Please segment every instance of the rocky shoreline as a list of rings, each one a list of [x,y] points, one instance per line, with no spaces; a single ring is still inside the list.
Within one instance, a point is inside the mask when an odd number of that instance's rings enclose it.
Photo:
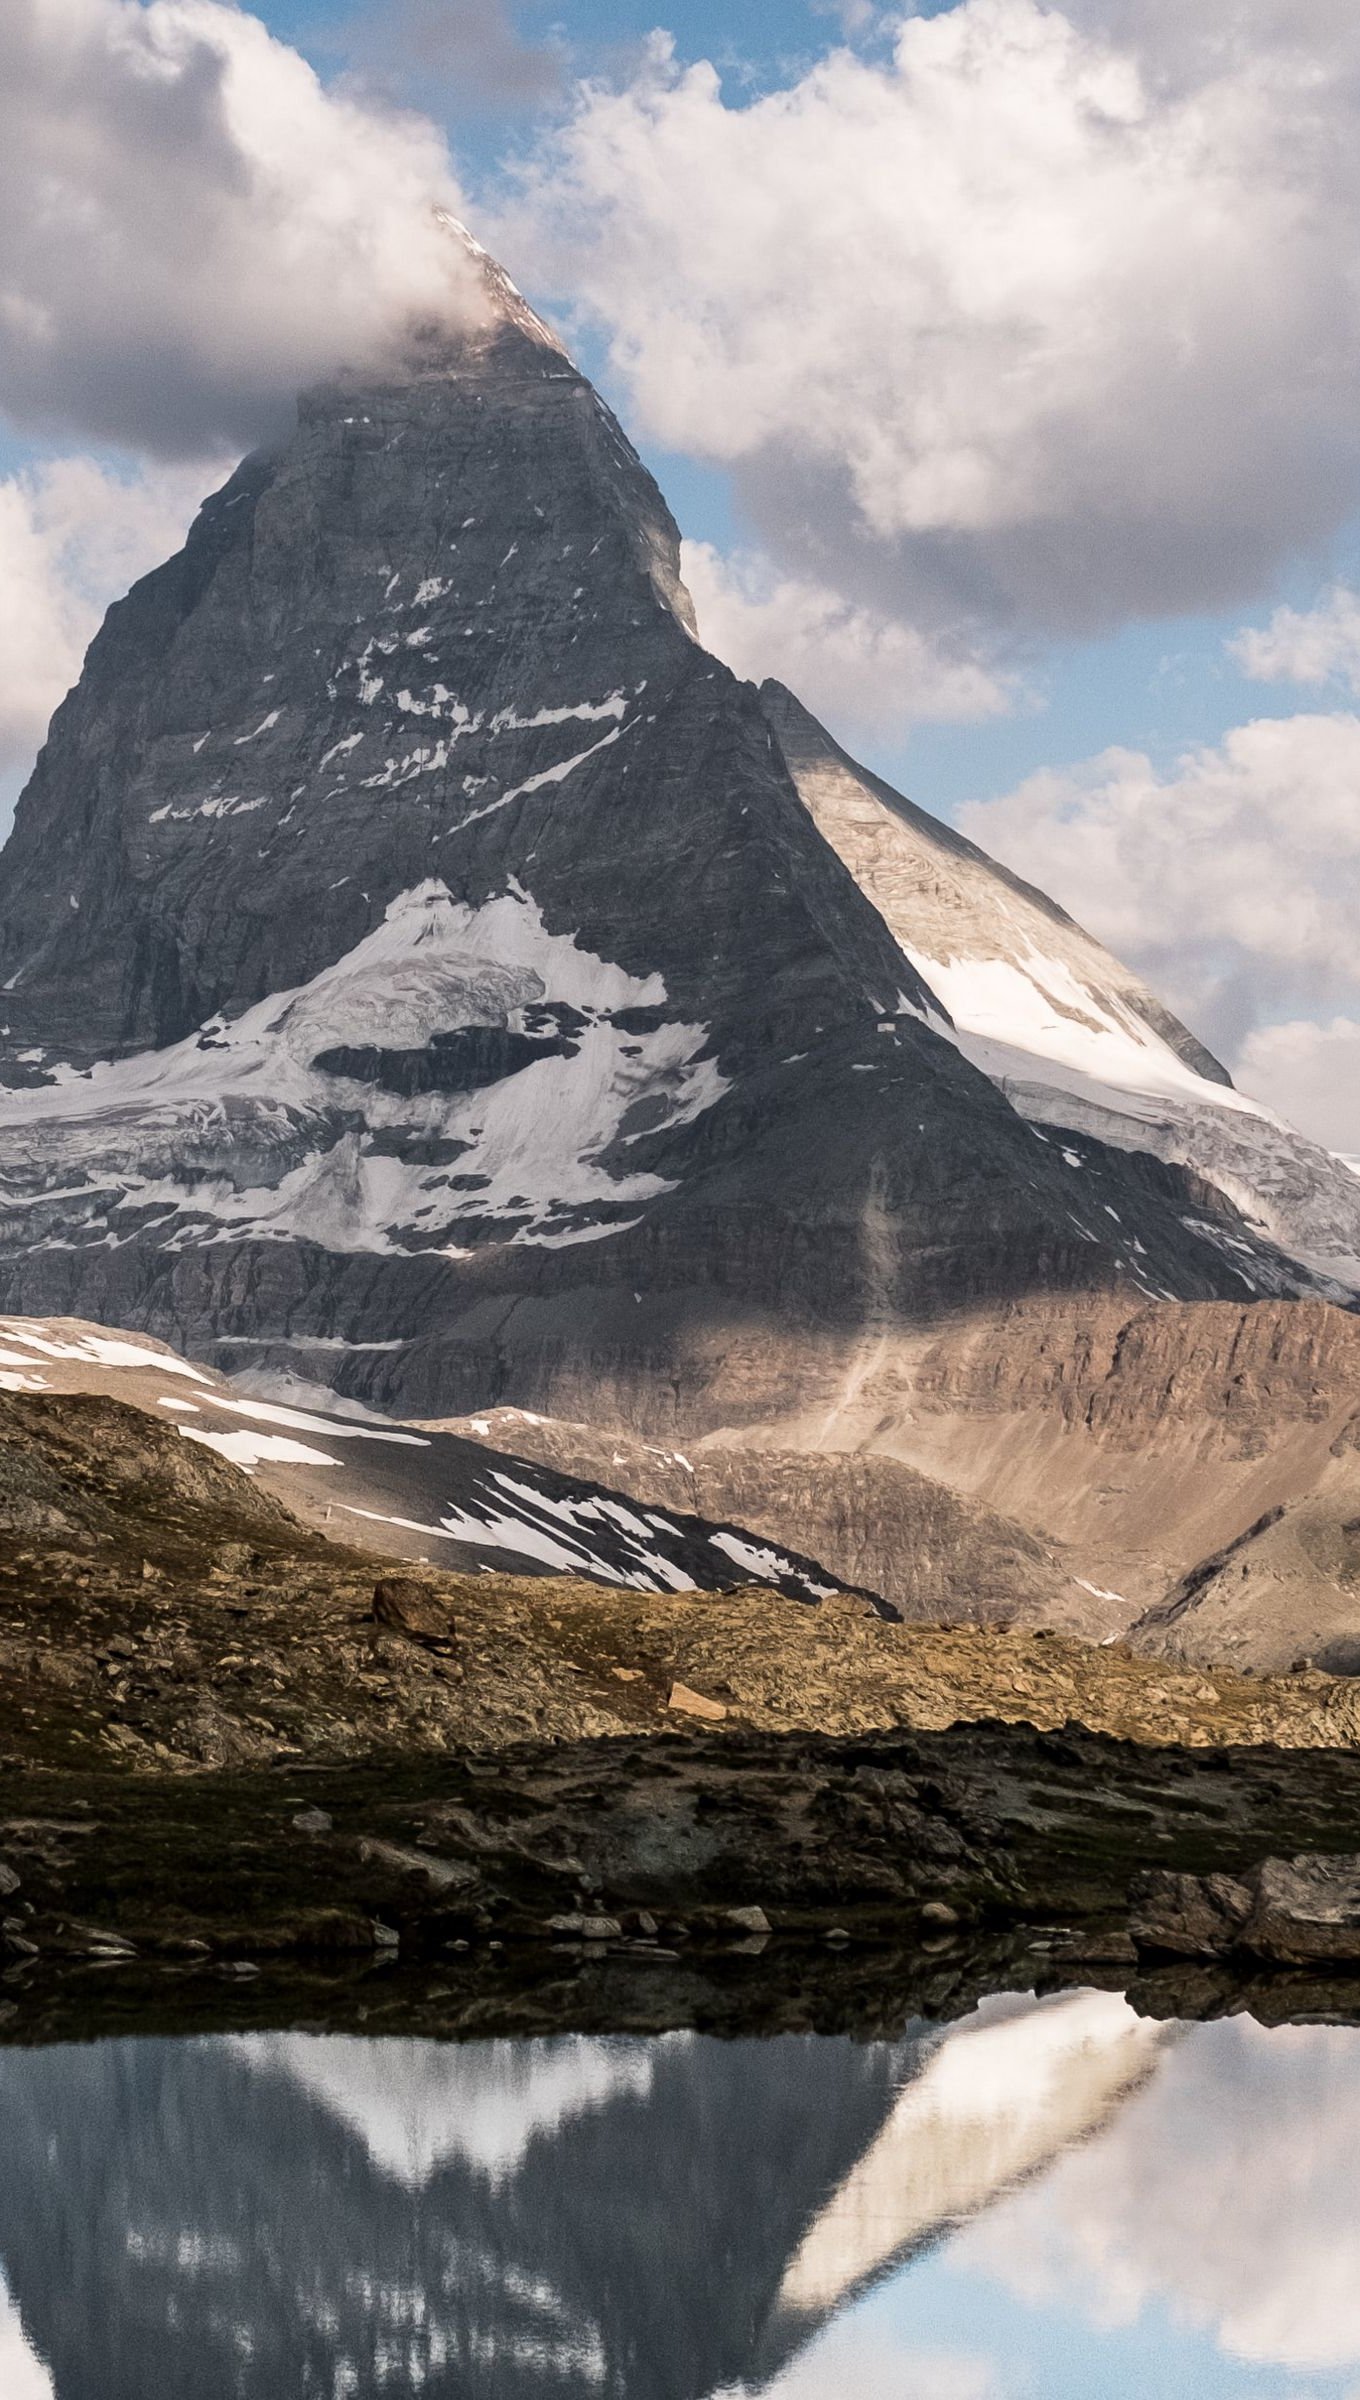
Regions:
[[[702,1733],[515,1746],[489,1753],[171,1775],[34,1771],[0,1776],[0,1881],[5,1885],[0,2036],[22,2041],[136,2024],[363,2023],[386,2017],[453,2034],[646,2023],[880,2025],[897,2013],[954,2013],[991,1989],[1117,1984],[1159,2014],[1320,2013],[1360,2021],[1360,1978],[1340,1956],[1282,1962],[1182,1955],[1147,1931],[1146,1876],[1244,1878],[1269,1857],[1360,1850],[1360,1765],[1349,1752],[1155,1749],[1090,1734],[976,1722],[943,1731],[845,1737]]]
[[[1265,1860],[1360,1852],[1360,1687],[1311,1672],[1273,1680],[1194,1671],[1052,1633],[892,1623],[849,1594],[809,1605],[765,1588],[661,1594],[562,1578],[413,1572],[309,1530],[249,1477],[146,1415],[104,1398],[7,1398],[0,1458],[0,1659],[6,1700],[0,1760],[0,2034],[21,2041],[133,2022],[355,2021],[390,1996],[447,2031],[619,2022],[825,2022],[903,2007],[945,2007],[1041,1977],[1128,1982],[1221,2005],[1272,1967],[1234,1945],[1137,1944],[1137,1884],[1151,1871],[1246,1884]],[[1321,1976],[1351,2010],[1345,1945],[1284,1961],[1318,2006]]]

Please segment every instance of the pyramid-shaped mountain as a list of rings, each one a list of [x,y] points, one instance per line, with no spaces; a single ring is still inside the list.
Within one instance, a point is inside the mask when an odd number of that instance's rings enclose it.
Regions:
[[[111,610],[42,753],[0,864],[0,1306],[139,1324],[220,1365],[272,1363],[411,1413],[508,1400],[621,1419],[740,1423],[787,1401],[815,1358],[832,1378],[854,1377],[895,1328],[974,1304],[1063,1290],[1196,1299],[1327,1289],[1242,1194],[1217,1186],[1196,1159],[1097,1120],[1067,1138],[1028,1121],[912,954],[939,956],[904,925],[808,787],[808,721],[704,652],[679,578],[676,525],[614,417],[489,261],[489,322],[474,335],[423,334],[398,366],[309,392],[286,448],[250,458],[202,510],[182,551]],[[1152,1031],[1198,1074],[1206,1062],[1165,1016]]]

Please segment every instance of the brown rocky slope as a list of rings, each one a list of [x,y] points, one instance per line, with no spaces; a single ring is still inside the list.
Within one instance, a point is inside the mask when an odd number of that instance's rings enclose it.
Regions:
[[[800,1544],[846,1580],[882,1594],[909,1619],[917,1622],[1043,1625],[1099,1639],[1109,1626],[1109,1608],[1081,1582],[1057,1548],[980,1501],[893,1458],[867,1453],[803,1453],[704,1443],[684,1452],[515,1409],[497,1409],[446,1422],[447,1430],[625,1490],[638,1501],[735,1521],[776,1542],[796,1528]]]
[[[607,1456],[611,1478],[629,1492],[729,1495],[743,1522],[789,1540],[804,1535],[834,1572],[869,1574],[909,1613],[1055,1623],[1101,1638],[1135,1631],[1136,1646],[1207,1664],[1223,1658],[1251,1671],[1284,1671],[1300,1656],[1348,1672],[1360,1655],[1360,1608],[1352,1556],[1360,1513],[1360,1317],[1325,1302],[1136,1305],[1095,1298],[964,1313],[855,1351],[809,1357],[797,1407],[757,1412],[769,1356],[754,1344],[746,1360],[749,1409],[714,1425],[703,1408],[679,1412],[644,1443],[626,1417],[623,1437],[506,1410],[459,1424],[562,1467],[591,1473]],[[725,1372],[740,1376],[743,1353],[735,1345]]]
[[[409,1583],[449,1620],[449,1638],[434,1645],[373,1605],[391,1563],[307,1530],[249,1477],[137,1410],[103,1398],[0,1395],[0,1651],[7,1694],[5,1764],[62,1768],[118,1760],[149,1771],[361,1757],[387,1747],[411,1755],[493,1750],[513,1742],[660,1734],[700,1719],[732,1731],[854,1733],[992,1719],[1052,1727],[1071,1721],[1131,1739],[1202,1746],[1236,1742],[1346,1749],[1360,1742],[1360,1686],[1311,1674],[1270,1681],[1195,1672],[1054,1635],[889,1624],[852,1597],[810,1606],[762,1589],[660,1596],[572,1579],[421,1573]]]

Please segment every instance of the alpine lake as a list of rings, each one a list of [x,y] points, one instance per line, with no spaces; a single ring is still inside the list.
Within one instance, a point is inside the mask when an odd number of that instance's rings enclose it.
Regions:
[[[18,2031],[12,2006],[0,2055],[0,2392],[5,2400],[472,2400],[733,2400],[750,2393],[811,2400],[1354,2400],[1360,2376],[1360,1992],[1334,1982],[1242,1986],[1175,1969],[1160,1983],[1094,1965],[1072,1981],[1053,1963],[1061,1943],[1033,1929],[989,1956],[946,1935],[903,1954],[835,1947],[788,1969],[760,1942],[703,1968],[564,1957],[516,1985],[495,1963],[191,1973],[153,2002],[128,1961],[88,1959],[47,2022]]]

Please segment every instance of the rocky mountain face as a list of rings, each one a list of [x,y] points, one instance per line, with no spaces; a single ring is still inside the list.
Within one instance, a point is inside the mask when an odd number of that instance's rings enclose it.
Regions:
[[[1045,896],[853,761],[783,686],[767,682],[760,696],[798,790],[819,829],[871,899],[946,1012],[941,1028],[1034,1125],[1087,1134],[1120,1149],[1146,1152],[1195,1172],[1236,1203],[1255,1230],[1337,1285],[1338,1298],[1360,1289],[1360,1179],[1351,1168],[1236,1091],[1224,1069],[1136,977]]]
[[[868,1452],[781,1451],[751,1444],[731,1446],[707,1440],[688,1453],[518,1409],[505,1408],[450,1421],[446,1430],[578,1474],[613,1482],[640,1503],[738,1519],[755,1534],[780,1540],[783,1528],[798,1527],[801,1538],[845,1580],[879,1594],[911,1622],[1056,1626],[1101,1639],[1112,1622],[1108,1600],[1080,1578],[1080,1561],[979,1500],[891,1456]]]
[[[811,1375],[802,1408],[772,1417],[737,1446],[715,1433],[677,1449],[509,1408],[458,1421],[453,1429],[579,1475],[607,1476],[638,1500],[733,1515],[759,1532],[798,1528],[830,1572],[867,1581],[914,1620],[1057,1627],[1201,1667],[1227,1663],[1256,1674],[1286,1673],[1301,1661],[1341,1675],[1360,1672],[1360,1319],[1320,1302],[1138,1306],[1087,1298],[1036,1300],[953,1319],[888,1343],[839,1394]]]
[[[285,449],[250,459],[203,509],[183,551],[112,610],[44,749],[1,863],[0,1297],[12,1309],[139,1325],[225,1365],[282,1368],[408,1414],[438,1415],[507,1400],[606,1423],[752,1424],[793,1404],[812,1369],[856,1389],[902,1328],[994,1301],[1077,1291],[1198,1299],[1327,1289],[1205,1176],[1102,1127],[1059,1141],[1021,1116],[951,1023],[959,992],[927,985],[892,910],[805,795],[785,718],[698,646],[678,573],[674,522],[616,423],[553,339],[487,263],[488,325],[474,336],[428,335],[391,371],[308,394]],[[1190,1074],[1206,1064],[1174,1028],[1164,1054]]]
[[[201,1478],[205,1452],[227,1461],[251,1480],[237,1495],[247,1517],[257,1494],[266,1523],[284,1509],[316,1530],[376,1552],[455,1570],[586,1578],[659,1594],[761,1585],[814,1605],[847,1589],[814,1561],[727,1522],[707,1523],[691,1512],[633,1505],[606,1481],[603,1486],[432,1428],[400,1427],[351,1407],[320,1413],[253,1397],[163,1348],[74,1322],[0,1319],[0,1396],[0,1451],[0,1529],[23,1540],[93,1550],[127,1539],[119,1519],[142,1480],[163,1489],[167,1504],[209,1505],[213,1488]],[[62,1396],[115,1404],[101,1414],[61,1409]],[[104,1439],[110,1447],[92,1485],[90,1453]],[[865,1603],[886,1616],[892,1608],[869,1596]]]
[[[1262,1512],[1220,1549],[1197,1562],[1167,1597],[1136,1620],[1126,1636],[1132,1649],[1187,1665],[1227,1662],[1257,1673],[1278,1674],[1312,1664],[1333,1675],[1360,1675],[1360,1458],[1354,1426],[1333,1448],[1314,1484],[1291,1503],[1280,1502]]]

